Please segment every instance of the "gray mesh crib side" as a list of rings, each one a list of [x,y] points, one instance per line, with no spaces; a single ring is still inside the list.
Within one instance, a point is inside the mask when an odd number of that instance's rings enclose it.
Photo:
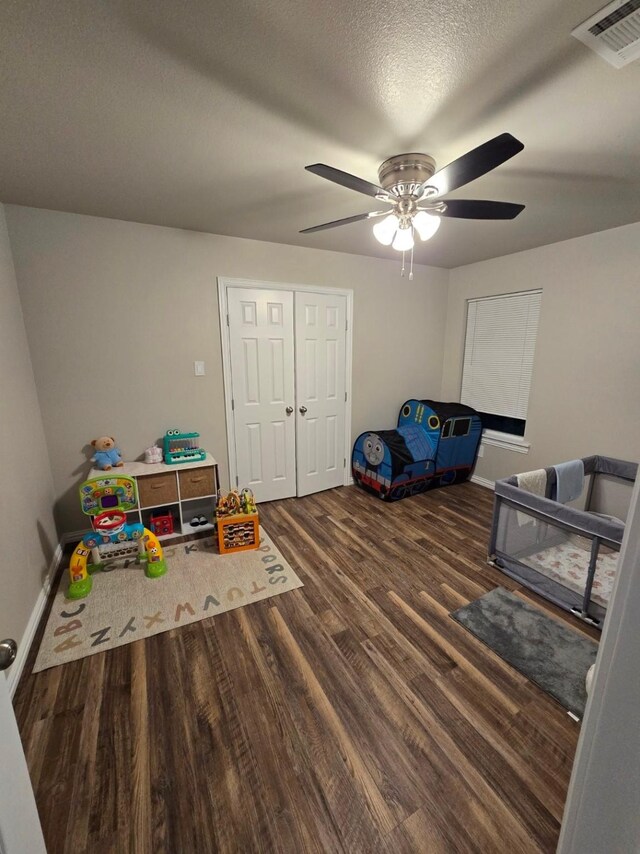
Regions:
[[[519,489],[516,476],[496,481],[493,519],[488,559],[508,575],[561,607],[597,624],[603,619],[615,573],[617,556],[624,532],[624,524],[621,520],[599,515],[588,510],[560,504],[549,497],[555,490],[555,469],[548,469],[546,497],[538,496]],[[620,478],[632,486],[637,472],[637,465],[604,457],[592,456],[583,459],[588,482],[587,493],[582,502],[585,507],[591,507],[594,484],[600,476]]]

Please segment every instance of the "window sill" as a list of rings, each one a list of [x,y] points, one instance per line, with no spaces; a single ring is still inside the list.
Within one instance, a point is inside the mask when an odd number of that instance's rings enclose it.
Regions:
[[[522,437],[493,430],[488,429],[484,429],[482,434],[481,445],[489,445],[498,447],[518,453],[527,454],[530,448],[530,443]]]

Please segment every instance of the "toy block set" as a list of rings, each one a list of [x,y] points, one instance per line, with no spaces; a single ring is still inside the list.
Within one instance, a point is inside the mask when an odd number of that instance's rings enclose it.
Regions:
[[[224,496],[219,492],[216,508],[216,521],[219,554],[225,554],[258,548],[260,543],[259,526],[259,518],[253,494],[250,489],[243,489],[241,493],[233,491]]]

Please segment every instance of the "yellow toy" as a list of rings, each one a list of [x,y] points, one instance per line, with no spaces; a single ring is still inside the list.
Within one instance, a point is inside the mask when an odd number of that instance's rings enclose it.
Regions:
[[[257,508],[253,492],[248,487],[241,490],[240,496],[242,507],[242,511],[246,514],[257,513]]]

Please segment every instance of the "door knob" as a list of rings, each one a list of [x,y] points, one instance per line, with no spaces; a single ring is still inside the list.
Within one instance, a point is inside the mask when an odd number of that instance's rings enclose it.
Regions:
[[[287,415],[291,415],[293,412],[293,407],[291,406],[287,406],[285,411]]]
[[[0,670],[4,670],[11,666],[16,658],[17,650],[17,645],[14,639],[6,639],[1,641],[0,642]]]
[[[299,411],[303,416],[307,411],[307,407],[303,405],[299,407]]]

